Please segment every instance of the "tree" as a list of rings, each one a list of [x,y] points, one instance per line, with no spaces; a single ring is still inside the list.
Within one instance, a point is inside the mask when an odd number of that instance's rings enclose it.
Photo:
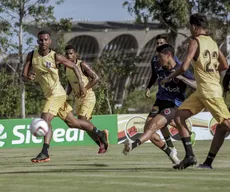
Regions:
[[[119,88],[124,86],[127,91],[130,92],[129,88],[133,85],[126,84],[127,79],[132,75],[136,68],[136,64],[140,61],[136,57],[131,54],[127,54],[122,51],[118,54],[109,51],[102,54],[102,55],[93,65],[94,70],[96,71],[100,78],[98,85],[95,90],[97,100],[95,108],[95,113],[98,114],[107,114],[107,113],[111,114],[115,113],[115,107],[117,96],[116,96],[119,92]],[[121,94],[124,94],[123,90]]]
[[[0,104],[0,118],[12,118],[19,117],[20,113],[20,101],[17,99],[20,95],[20,89],[16,86],[14,85],[16,84],[15,80],[13,76],[8,74],[6,70],[6,68],[1,68],[0,73],[0,92],[2,96],[1,95]],[[11,96],[14,95],[14,97]]]
[[[62,20],[59,22],[57,22],[54,16],[54,5],[57,5],[63,2],[63,0],[50,1],[48,0],[1,0],[0,5],[0,18],[2,26],[1,32],[4,34],[0,39],[1,47],[1,53],[7,54],[12,53],[17,53],[17,59],[18,67],[11,66],[9,62],[6,62],[6,65],[13,69],[14,75],[18,82],[21,88],[21,117],[25,119],[25,86],[21,76],[23,69],[24,65],[25,53],[33,47],[32,44],[33,40],[32,36],[27,33],[27,30],[30,25],[35,25],[39,27],[46,26],[51,26],[51,23],[54,24],[53,27],[60,28],[64,25],[71,25],[66,21],[70,21],[70,19]],[[60,31],[59,35],[62,33]],[[18,39],[13,39],[16,37]]]
[[[169,35],[169,39],[170,43],[174,45],[175,44],[175,40],[178,33],[178,29],[183,26],[183,27],[187,24],[188,20],[189,13],[190,11],[188,2],[184,0],[130,0],[125,2],[124,1],[123,6],[127,7],[128,12],[135,15],[136,17],[136,22],[141,22],[146,23],[151,20],[153,21],[155,20],[160,21],[161,27],[166,29],[170,31]],[[184,35],[186,34],[181,34]]]

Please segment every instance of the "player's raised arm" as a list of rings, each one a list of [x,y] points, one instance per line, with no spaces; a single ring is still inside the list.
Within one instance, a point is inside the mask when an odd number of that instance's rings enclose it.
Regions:
[[[225,57],[221,51],[219,49],[219,55],[218,60],[219,62],[218,71],[222,71],[228,69],[228,66],[227,61]]]
[[[165,78],[161,81],[161,84],[163,84],[167,83],[171,79],[177,76],[182,74],[188,69],[190,65],[192,60],[196,54],[198,46],[198,44],[196,40],[194,39],[192,39],[189,44],[189,45],[188,49],[187,54],[184,61],[183,62],[175,71],[176,72],[174,72]]]
[[[86,92],[86,88],[85,90],[84,85],[81,78],[80,73],[80,72],[75,64],[62,55],[60,54],[56,54],[56,64],[62,64],[69,68],[73,69],[76,76],[78,80],[81,94],[81,96],[85,96]]]
[[[84,87],[88,90],[97,84],[99,80],[99,78],[95,71],[88,66],[85,62],[82,62],[81,65],[82,70],[85,75],[90,78],[90,80],[86,86]]]

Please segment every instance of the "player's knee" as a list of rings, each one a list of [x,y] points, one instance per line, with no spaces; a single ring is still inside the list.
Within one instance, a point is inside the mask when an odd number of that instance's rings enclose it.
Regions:
[[[160,136],[156,133],[154,133],[150,139],[152,142],[157,142],[161,140]]]
[[[74,117],[72,118],[67,118],[65,121],[65,122],[68,126],[70,128],[79,128],[80,126],[81,125],[77,122],[80,120],[78,120]]]
[[[219,126],[222,128],[227,131],[230,131],[230,119],[226,119],[220,124],[223,126]]]

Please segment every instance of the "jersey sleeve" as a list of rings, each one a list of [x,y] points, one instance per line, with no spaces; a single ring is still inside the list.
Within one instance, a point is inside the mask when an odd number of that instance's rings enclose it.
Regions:
[[[190,70],[186,70],[188,71],[184,72],[183,76],[187,78],[187,79],[194,80],[194,76],[192,72]],[[174,57],[175,62],[179,64],[179,66],[182,62],[177,58],[179,57],[175,56]]]
[[[178,58],[177,56],[174,56],[174,60],[176,63],[181,64],[182,63]]]
[[[151,62],[151,76],[149,82],[147,86],[148,89],[150,89],[152,85],[156,82],[157,76],[157,74],[155,70],[155,66],[153,65],[155,65],[156,57],[157,56],[153,57],[153,58]]]
[[[187,79],[194,80],[195,80],[193,73],[189,70],[188,70],[184,72],[183,76],[187,78]]]

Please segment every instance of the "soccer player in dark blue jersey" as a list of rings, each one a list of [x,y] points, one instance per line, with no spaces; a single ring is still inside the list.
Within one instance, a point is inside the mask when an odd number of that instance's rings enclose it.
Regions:
[[[173,79],[169,82],[162,86],[159,82],[167,76],[180,65],[179,59],[175,61],[174,56],[174,50],[172,46],[168,44],[164,44],[156,48],[158,53],[157,60],[158,61],[154,66],[154,71],[156,72],[156,76],[158,80],[158,91],[156,97],[156,101],[151,112],[150,111],[149,117],[144,128],[144,133],[136,141],[132,143],[129,141],[125,142],[123,153],[126,155],[133,149],[145,142],[150,140],[164,151],[170,158],[174,164],[180,163],[178,158],[176,154],[172,153],[172,149],[170,147],[166,146],[164,142],[160,139],[156,140],[157,134],[159,138],[159,136],[156,132],[161,129],[166,127],[174,118],[175,113],[177,109],[182,103],[185,99],[185,93],[187,84],[195,88],[196,84],[194,80],[193,75],[189,72],[184,73],[183,76],[179,76]]]
[[[158,69],[160,66],[157,55],[156,55],[152,58],[151,63],[152,73],[151,77],[147,86],[145,95],[149,98],[150,96],[150,89],[157,79],[158,79],[158,91],[157,96],[157,100],[153,106],[151,111],[146,121],[146,123],[149,121],[165,107],[165,106],[161,104],[164,103],[165,98],[167,100],[168,95],[164,95],[164,93],[162,90],[158,76]],[[167,153],[169,151],[167,147],[171,149],[170,158],[173,162],[173,160],[171,157],[175,157],[177,154],[176,148],[174,146],[171,139],[169,131],[167,126],[163,128],[162,127],[161,132],[166,142],[166,145],[161,139],[157,132],[152,136],[151,141],[151,142],[159,148]],[[156,47],[160,46],[164,44],[167,44],[167,36],[163,35],[160,35],[156,36]],[[191,131],[191,137],[192,143],[194,146],[195,142],[195,133]],[[174,58],[175,62],[179,64],[181,63],[178,58],[175,55]],[[174,127],[176,127],[174,121],[171,121],[170,125]],[[192,78],[193,80],[193,76],[192,74],[187,74]],[[160,109],[159,111],[159,107],[160,105]]]

